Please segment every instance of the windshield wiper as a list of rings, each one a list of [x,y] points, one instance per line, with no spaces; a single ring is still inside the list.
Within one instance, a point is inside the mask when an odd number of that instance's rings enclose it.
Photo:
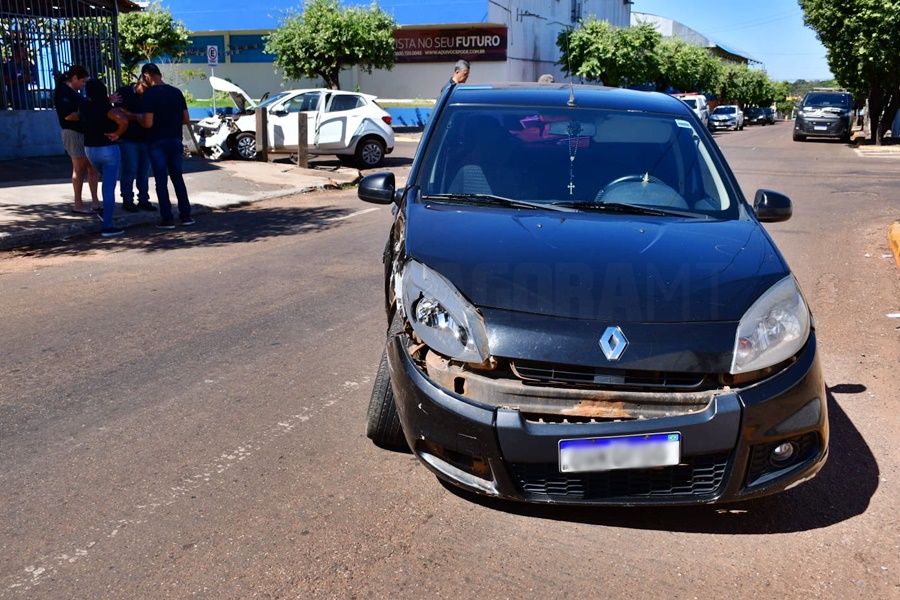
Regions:
[[[673,216],[708,219],[709,217],[706,215],[684,211],[638,205],[625,203],[611,202],[586,202],[564,201],[564,202],[553,203],[558,206],[569,207],[578,210],[600,212],[613,212],[623,214],[632,214],[656,216]]]
[[[567,212],[576,212],[575,208],[569,207],[555,203],[540,203],[514,199],[491,194],[473,193],[449,193],[445,194],[437,194],[423,195],[421,200],[436,200],[467,201],[475,203],[494,204],[515,208],[521,208],[540,209]]]

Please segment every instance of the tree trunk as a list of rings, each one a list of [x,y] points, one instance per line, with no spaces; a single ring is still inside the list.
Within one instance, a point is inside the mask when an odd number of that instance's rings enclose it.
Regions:
[[[891,127],[895,116],[900,105],[900,91],[894,90],[890,95],[890,97],[883,114],[877,137],[878,141],[877,144],[882,146],[884,136]]]
[[[869,105],[867,113],[870,121],[870,141],[877,146],[881,146],[882,135],[879,134],[884,107],[884,91],[881,85],[877,83],[873,83],[870,89],[869,101]]]
[[[330,69],[326,72],[320,73],[324,81],[327,88],[334,90],[340,90],[339,79],[340,68],[335,69]]]

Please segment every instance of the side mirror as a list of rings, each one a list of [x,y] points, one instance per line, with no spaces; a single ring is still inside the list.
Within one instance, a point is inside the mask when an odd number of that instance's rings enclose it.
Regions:
[[[274,107],[270,110],[270,114],[278,116],[282,116],[288,114],[288,109],[283,106],[277,106],[279,107]]]
[[[769,190],[760,189],[756,192],[753,206],[754,212],[757,218],[760,222],[778,222],[785,221],[791,218],[792,214],[792,204],[790,199],[786,196],[780,193]]]
[[[363,177],[358,186],[358,197],[362,200],[371,203],[385,205],[393,203],[396,189],[395,176],[393,172],[378,172]]]

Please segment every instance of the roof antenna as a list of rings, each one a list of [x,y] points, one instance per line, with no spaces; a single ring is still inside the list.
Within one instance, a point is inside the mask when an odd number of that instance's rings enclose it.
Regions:
[[[567,63],[567,69],[569,74],[570,92],[570,96],[567,102],[567,106],[574,107],[576,104],[574,93],[573,75],[571,68],[571,54],[569,41],[572,31],[572,27],[567,27],[566,42],[567,49],[566,53]]]

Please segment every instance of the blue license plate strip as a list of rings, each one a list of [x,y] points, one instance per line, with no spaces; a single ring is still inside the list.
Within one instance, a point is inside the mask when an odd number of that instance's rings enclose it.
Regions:
[[[622,469],[649,468],[674,465],[680,463],[681,441],[681,434],[677,432],[660,433],[626,436],[571,439],[560,440],[558,444],[559,454],[559,470],[564,473],[604,471]]]

